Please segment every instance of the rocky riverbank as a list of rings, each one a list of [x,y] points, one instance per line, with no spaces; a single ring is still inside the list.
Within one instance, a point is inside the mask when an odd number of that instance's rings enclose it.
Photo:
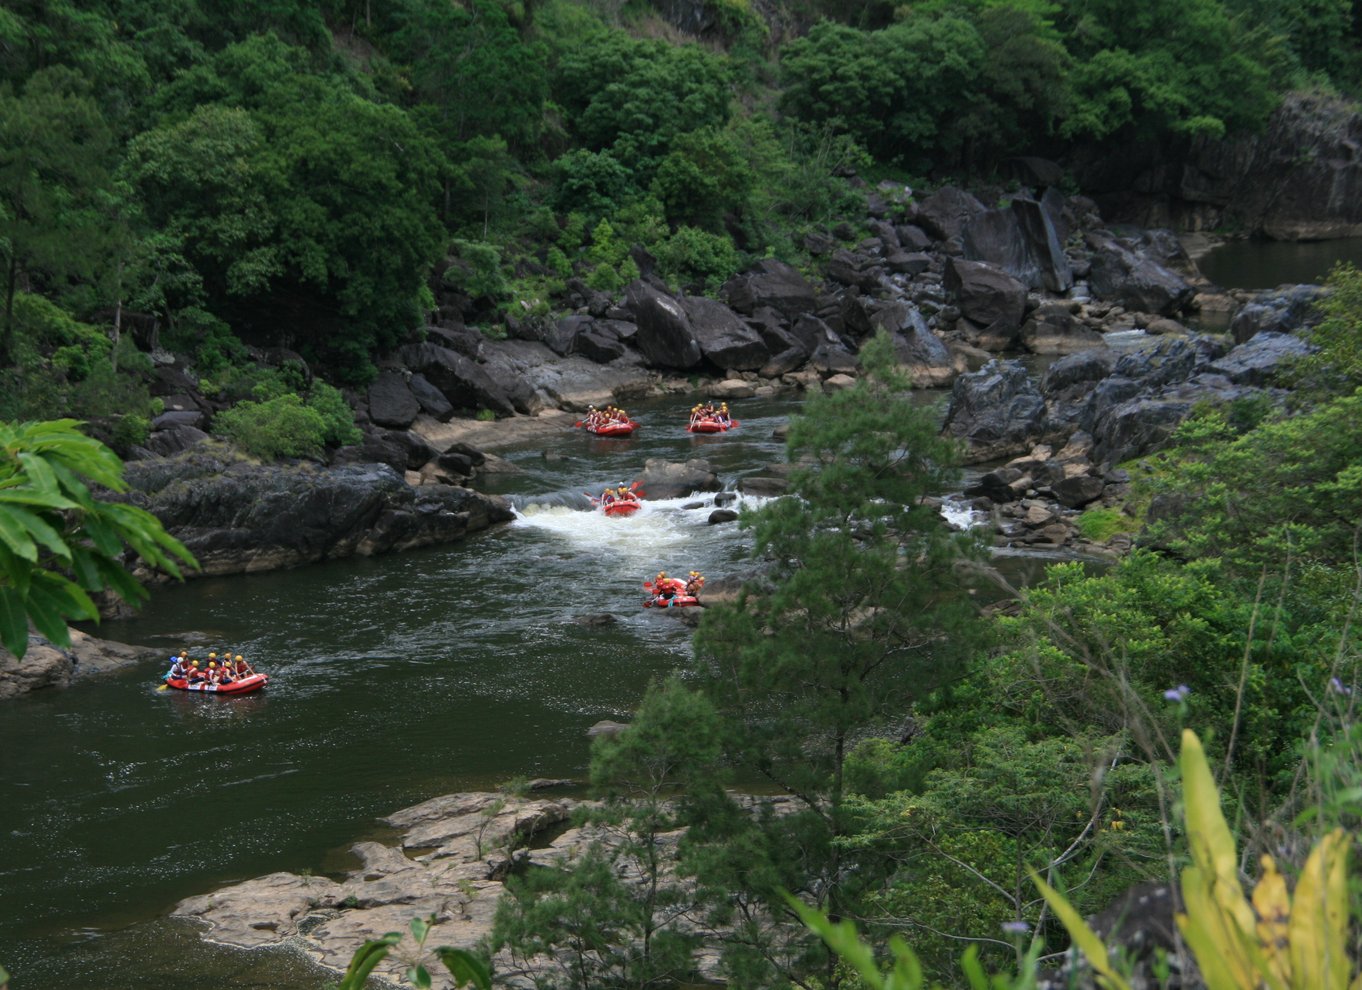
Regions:
[[[535,797],[533,791],[528,797],[490,793],[462,793],[438,797],[387,816],[381,823],[396,834],[392,840],[357,842],[351,849],[357,865],[341,878],[274,873],[180,902],[173,914],[203,922],[205,939],[240,948],[293,947],[332,971],[341,972],[362,942],[392,931],[405,931],[412,917],[434,918],[427,944],[476,949],[488,941],[505,878],[514,870],[549,866],[578,857],[593,841],[612,845],[611,833],[597,826],[573,826],[573,815],[584,803],[569,797]],[[496,986],[533,987],[535,974],[555,969],[561,961],[546,957],[520,958],[504,950],[493,957]],[[378,977],[397,983],[410,961],[397,952],[376,970]],[[664,834],[659,840],[665,851],[673,848],[680,834]],[[437,987],[448,987],[438,966],[431,965]],[[625,872],[625,879],[642,883],[647,879]],[[556,782],[538,782],[540,790]]]
[[[1109,227],[1091,200],[1061,193],[1042,163],[1034,163],[1022,189],[968,191],[947,186],[923,197],[902,186],[865,187],[866,215],[805,238],[817,268],[810,274],[769,258],[727,281],[713,299],[673,292],[648,273],[613,298],[573,282],[567,312],[555,318],[508,319],[499,328],[468,327],[469,300],[441,294],[433,321],[386,357],[373,384],[348,396],[363,431],[363,442],[333,451],[328,464],[252,465],[206,440],[218,403],[199,391],[194,370],[163,354],[155,387],[167,410],[129,470],[135,496],[200,556],[206,575],[260,570],[453,540],[509,517],[504,504],[476,493],[479,476],[498,467],[485,451],[535,434],[550,438],[592,405],[697,390],[725,399],[846,387],[858,374],[860,345],[876,332],[889,333],[904,367],[920,387],[952,387],[945,430],[965,443],[972,461],[996,468],[968,492],[1007,544],[1062,546],[1078,540],[1073,517],[1087,507],[1119,505],[1127,479],[1120,464],[1157,448],[1194,406],[1283,397],[1278,370],[1305,346],[1291,334],[1308,320],[1319,288],[1304,286],[1272,293],[1225,293],[1201,279],[1194,262],[1171,231]],[[1207,319],[1229,330],[1223,335],[1196,331]],[[298,360],[275,352],[260,360]]]

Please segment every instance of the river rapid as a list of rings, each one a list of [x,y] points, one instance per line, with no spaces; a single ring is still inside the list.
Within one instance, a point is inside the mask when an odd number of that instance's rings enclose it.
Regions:
[[[735,403],[741,427],[722,437],[692,437],[683,428],[692,397],[653,400],[629,408],[645,424],[632,439],[596,439],[577,429],[497,451],[518,470],[490,477],[484,488],[506,494],[517,508],[516,521],[451,546],[260,575],[200,579],[160,589],[136,619],[103,623],[97,635],[204,657],[210,650],[242,652],[273,678],[262,694],[222,699],[156,689],[163,665],[147,664],[13,702],[0,709],[0,964],[11,970],[15,990],[139,988],[322,988],[336,981],[288,952],[245,953],[201,944],[192,925],[164,917],[180,898],[274,871],[337,873],[351,865],[346,850],[356,839],[385,837],[377,818],[440,793],[489,788],[517,777],[583,778],[590,754],[585,730],[599,719],[627,719],[650,680],[687,666],[690,629],[671,615],[641,608],[644,580],[662,569],[719,577],[742,573],[750,541],[737,524],[708,525],[710,495],[650,502],[631,518],[612,519],[592,510],[587,494],[638,476],[646,458],[708,458],[726,487],[784,455],[773,433],[799,405],[792,399]],[[576,620],[593,613],[611,613],[616,623],[588,626]],[[920,393],[920,402],[940,404],[944,393]]]

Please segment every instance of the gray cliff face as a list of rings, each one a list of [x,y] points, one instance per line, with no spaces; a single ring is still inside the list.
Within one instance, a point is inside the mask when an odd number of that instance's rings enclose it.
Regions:
[[[1074,163],[1079,182],[1101,205],[1107,219],[1196,230],[1228,227],[1280,240],[1317,240],[1362,235],[1362,117],[1356,105],[1318,93],[1289,93],[1260,134],[1238,135],[1218,140],[1198,139],[1181,148],[1134,147],[1115,155],[1109,147],[1095,151],[1091,160]]]
[[[256,464],[201,445],[180,458],[130,462],[125,475],[133,490],[129,500],[151,512],[196,555],[204,574],[215,575],[271,570],[355,555],[369,555],[451,541],[512,517],[505,500],[450,485],[409,486],[392,467],[382,464],[349,464],[334,466]]]

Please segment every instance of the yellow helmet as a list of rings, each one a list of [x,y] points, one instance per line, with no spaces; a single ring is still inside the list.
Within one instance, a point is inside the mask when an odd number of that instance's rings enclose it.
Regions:
[[[215,661],[210,661],[208,665],[211,668],[215,668],[217,665]]]
[[[211,659],[215,659],[218,655],[214,652],[210,652],[209,657]]]
[[[243,656],[241,655],[236,655],[235,659],[238,663],[239,662],[243,661]]]
[[[199,662],[198,660],[194,660],[192,661],[191,662],[192,666],[197,667],[199,666]]]

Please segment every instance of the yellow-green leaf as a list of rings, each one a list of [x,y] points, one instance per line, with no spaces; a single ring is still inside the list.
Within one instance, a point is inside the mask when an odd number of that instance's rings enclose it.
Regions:
[[[1113,968],[1105,945],[1062,894],[1052,888],[1033,870],[1029,870],[1032,879],[1044,898],[1068,932],[1074,944],[1103,979],[1104,984],[1116,990],[1130,990],[1129,985]]]

